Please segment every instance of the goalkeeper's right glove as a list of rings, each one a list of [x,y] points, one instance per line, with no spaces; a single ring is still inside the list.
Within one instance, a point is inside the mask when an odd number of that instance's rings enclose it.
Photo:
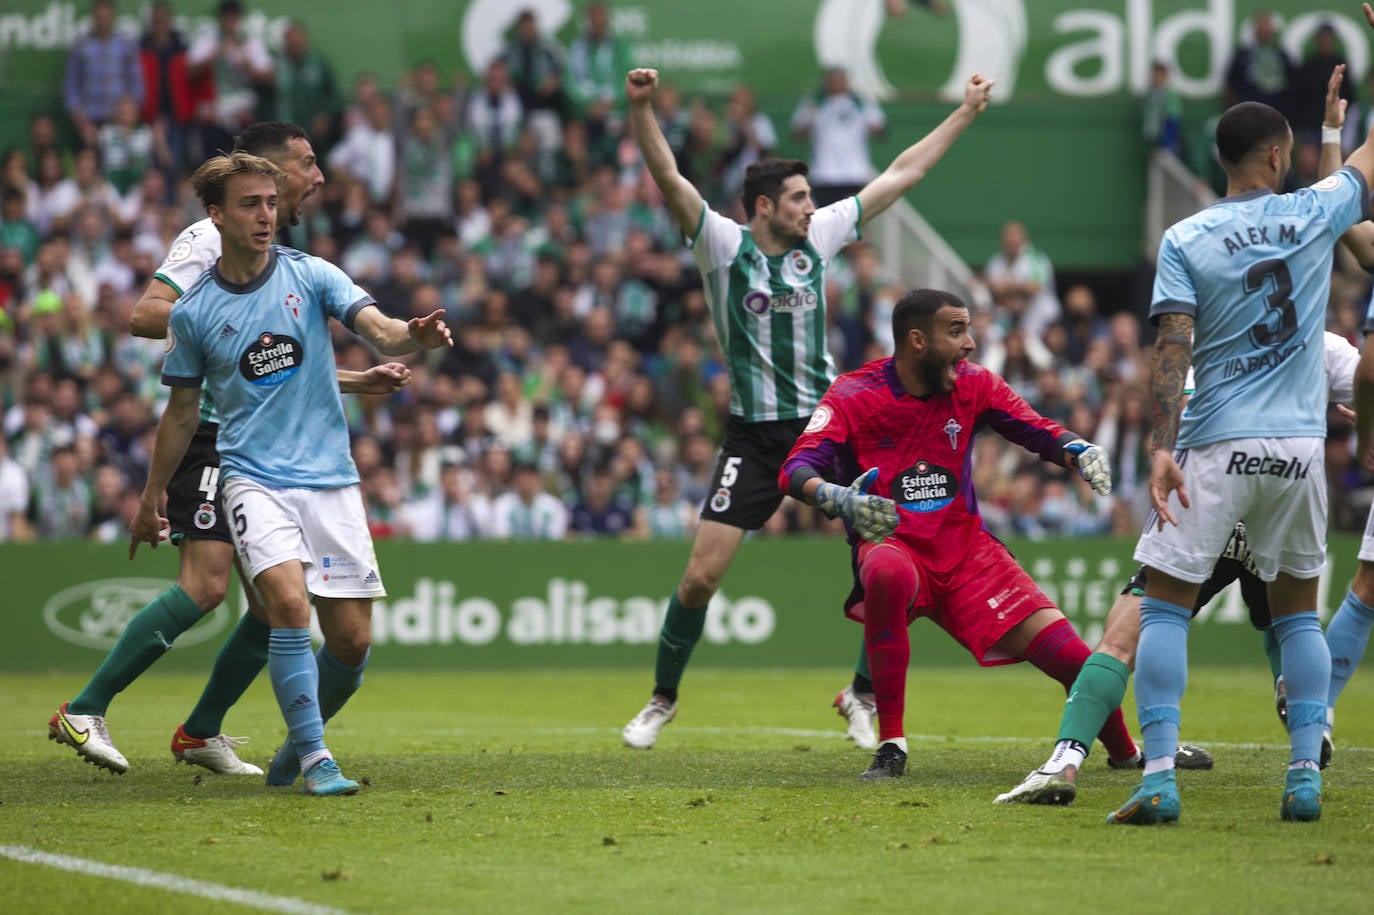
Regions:
[[[821,483],[814,494],[817,507],[830,518],[841,518],[869,542],[879,543],[893,534],[898,525],[897,507],[893,500],[881,496],[868,494],[867,490],[877,477],[879,470],[875,467],[862,474],[848,488],[832,483]]]

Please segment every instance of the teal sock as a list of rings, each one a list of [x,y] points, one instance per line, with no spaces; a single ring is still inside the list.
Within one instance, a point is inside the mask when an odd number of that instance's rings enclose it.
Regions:
[[[269,674],[275,695],[288,728],[288,737],[299,758],[325,750],[324,727],[318,704],[318,667],[310,649],[310,633],[308,629],[280,629],[273,629],[269,637]]]
[[[174,585],[141,610],[130,621],[92,678],[79,694],[67,704],[71,713],[85,715],[104,715],[113,697],[133,682],[170,648],[175,639],[203,617],[203,612],[179,585]]]
[[[680,601],[675,591],[670,599],[658,645],[655,675],[655,693],[666,696],[675,701],[676,691],[694,648],[703,631],[707,607],[687,608]]]
[[[192,737],[206,739],[222,733],[224,718],[228,711],[241,697],[267,663],[271,626],[246,612],[227,638],[217,656],[210,676],[198,701],[184,725],[185,732]]]
[[[332,656],[324,646],[315,654],[319,673],[318,694],[322,718],[326,722],[332,719],[363,683],[363,673],[370,657],[370,649],[357,667],[349,667]]]
[[[1276,681],[1282,672],[1281,659],[1281,651],[1278,640],[1274,633],[1272,625],[1264,629],[1263,643],[1264,648],[1271,670],[1271,681]]]
[[[853,691],[861,693],[873,693],[874,691],[866,646],[861,635],[858,659],[855,666],[855,673],[852,683]]]
[[[1103,652],[1094,652],[1084,663],[1072,685],[1064,710],[1057,740],[1073,740],[1089,749],[1109,717],[1121,704],[1130,674],[1129,668],[1119,660]]]

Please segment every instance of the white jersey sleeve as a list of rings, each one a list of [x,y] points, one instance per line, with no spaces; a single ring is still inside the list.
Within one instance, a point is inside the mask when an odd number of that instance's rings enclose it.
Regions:
[[[824,261],[830,261],[839,250],[847,244],[860,238],[861,207],[857,196],[851,196],[817,210],[812,217],[808,235],[809,240]]]
[[[195,280],[220,258],[222,244],[219,230],[210,219],[206,218],[188,227],[177,237],[154,276],[171,286],[180,297],[194,284]]]
[[[714,270],[733,259],[741,244],[743,229],[738,223],[713,211],[708,205],[703,204],[702,214],[695,233],[685,241],[692,250],[700,268],[704,274]]]
[[[1325,360],[1325,367],[1330,399],[1332,402],[1347,403],[1353,400],[1354,375],[1360,359],[1360,351],[1342,336],[1329,332],[1324,332]]]

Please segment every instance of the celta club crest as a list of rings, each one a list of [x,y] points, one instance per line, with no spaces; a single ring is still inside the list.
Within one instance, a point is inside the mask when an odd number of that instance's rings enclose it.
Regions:
[[[958,446],[958,436],[963,427],[953,418],[950,418],[944,426],[943,430],[949,437],[952,450],[957,450]]]
[[[294,318],[299,318],[299,307],[302,302],[301,296],[294,293],[288,293],[282,305],[292,312]]]

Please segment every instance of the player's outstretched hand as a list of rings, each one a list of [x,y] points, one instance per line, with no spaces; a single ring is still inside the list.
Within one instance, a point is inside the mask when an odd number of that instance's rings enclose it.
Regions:
[[[1180,505],[1184,508],[1189,508],[1191,503],[1186,490],[1181,469],[1170,452],[1162,449],[1157,449],[1152,454],[1152,466],[1149,485],[1152,506],[1156,512],[1158,529],[1162,531],[1166,521],[1176,526],[1178,521],[1169,510],[1169,497],[1172,492],[1177,492]]]
[[[424,317],[411,319],[408,323],[409,334],[422,348],[432,349],[444,346],[453,347],[452,334],[443,319],[444,309],[437,309]]]
[[[357,393],[381,395],[397,392],[409,384],[412,379],[412,373],[409,367],[398,361],[374,366],[361,373],[357,387]]]
[[[1343,128],[1348,101],[1340,96],[1340,90],[1346,66],[1343,62],[1335,66],[1328,81],[1324,110],[1323,127]]]
[[[657,69],[647,68],[638,68],[630,71],[626,78],[626,95],[629,102],[634,103],[648,102],[652,97],[656,88],[659,75]]]
[[[1371,5],[1367,2],[1362,4],[1364,14],[1367,21],[1371,28],[1374,28],[1374,9],[1371,9]]]
[[[976,114],[980,114],[987,106],[992,88],[995,84],[995,80],[986,78],[978,73],[974,73],[965,85],[964,105],[971,109]]]
[[[131,536],[129,555],[131,560],[135,557],[139,544],[145,542],[155,549],[161,541],[167,539],[169,523],[167,519],[160,517],[156,509],[141,502],[138,511],[130,521],[128,526]]]
[[[1080,439],[1069,443],[1065,447],[1066,452],[1083,479],[1090,484],[1094,491],[1100,495],[1109,495],[1112,490],[1112,476],[1110,463],[1106,454],[1099,446]]]
[[[862,474],[848,488],[830,483],[822,483],[815,492],[816,506],[830,518],[841,518],[867,541],[878,543],[891,536],[898,526],[898,516],[895,501],[880,496],[868,494],[868,489],[876,479],[879,471],[875,466]]]

